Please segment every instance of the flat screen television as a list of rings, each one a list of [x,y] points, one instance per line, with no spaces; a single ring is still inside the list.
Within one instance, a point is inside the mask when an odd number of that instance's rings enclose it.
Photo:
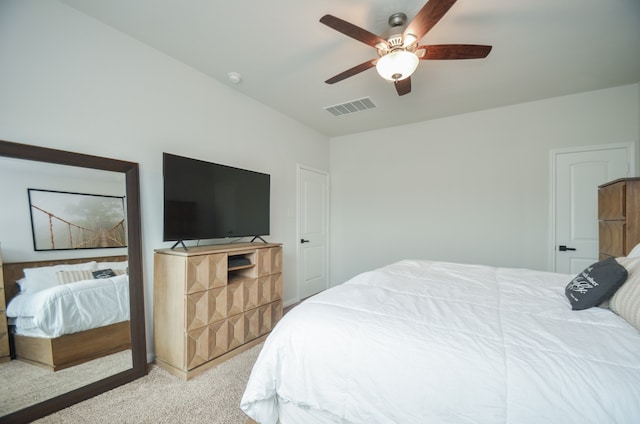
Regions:
[[[217,239],[221,238],[254,236],[254,240],[270,233],[270,175],[252,171],[166,153],[163,154],[164,206],[163,241],[175,241],[174,247],[186,240]]]

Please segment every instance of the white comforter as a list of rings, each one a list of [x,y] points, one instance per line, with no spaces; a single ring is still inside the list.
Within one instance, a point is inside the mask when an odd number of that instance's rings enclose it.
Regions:
[[[609,310],[600,308],[572,312],[563,290],[572,276],[527,270],[423,261],[403,261],[374,271],[365,273],[311,298],[288,313],[269,336],[254,367],[241,403],[242,410],[260,423],[276,423],[279,418],[279,407],[296,405],[324,422],[349,423],[535,423],[640,423],[640,332]]]
[[[122,275],[110,278],[86,280],[57,286],[30,294],[21,294],[15,297],[7,306],[6,313],[8,317],[13,318],[18,334],[39,337],[56,337],[120,322],[129,319],[129,298],[128,275]]]

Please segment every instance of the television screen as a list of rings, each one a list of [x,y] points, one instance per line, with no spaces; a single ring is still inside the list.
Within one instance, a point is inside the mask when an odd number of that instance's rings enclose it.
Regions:
[[[163,153],[164,201],[164,222],[163,237],[164,241],[175,241],[270,235],[270,175],[194,159]]]

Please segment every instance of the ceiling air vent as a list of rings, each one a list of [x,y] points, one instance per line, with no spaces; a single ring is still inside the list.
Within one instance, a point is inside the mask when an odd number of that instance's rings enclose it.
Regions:
[[[376,106],[369,97],[359,99],[355,100],[345,103],[326,107],[322,108],[329,112],[336,117],[352,113],[366,110],[371,109],[376,107]]]

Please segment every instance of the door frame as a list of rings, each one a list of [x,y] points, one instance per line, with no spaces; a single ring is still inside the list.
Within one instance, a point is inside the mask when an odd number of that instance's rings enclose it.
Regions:
[[[593,151],[626,148],[628,160],[627,166],[628,166],[627,176],[634,176],[636,173],[636,166],[638,159],[636,156],[636,141],[628,141],[630,142],[615,143],[599,145],[579,146],[566,148],[552,149],[550,152],[550,167],[551,175],[549,183],[550,185],[550,204],[549,217],[550,221],[548,243],[548,270],[555,273],[556,260],[555,253],[556,241],[555,237],[556,233],[556,180],[557,176],[556,163],[557,156],[561,154],[572,153],[589,152]]]
[[[301,219],[300,218],[301,210],[300,203],[301,171],[304,170],[324,175],[326,185],[325,224],[326,232],[325,255],[326,258],[325,271],[327,278],[327,288],[332,287],[329,280],[330,262],[330,209],[330,180],[328,172],[298,163],[296,169],[296,258],[296,302],[300,302],[300,286],[303,276],[301,249],[301,245],[300,241],[301,237],[300,226]]]

